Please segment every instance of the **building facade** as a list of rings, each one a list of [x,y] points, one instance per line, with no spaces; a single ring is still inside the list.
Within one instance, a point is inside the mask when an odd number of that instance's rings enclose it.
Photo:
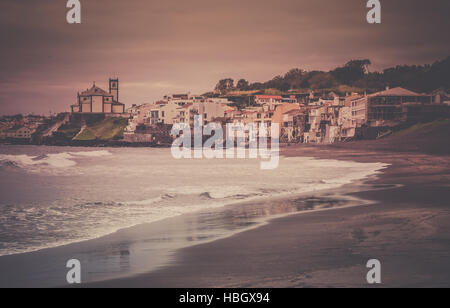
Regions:
[[[32,137],[33,131],[29,128],[25,126],[17,126],[10,129],[0,132],[0,139],[17,139],[30,140]]]
[[[125,113],[125,105],[119,102],[119,79],[109,79],[109,92],[107,92],[93,84],[93,86],[85,91],[77,94],[77,104],[71,106],[72,113],[95,114],[121,114]]]

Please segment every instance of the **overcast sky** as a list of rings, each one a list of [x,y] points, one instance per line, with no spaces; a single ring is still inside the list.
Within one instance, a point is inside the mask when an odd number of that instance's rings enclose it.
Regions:
[[[121,79],[120,100],[127,105],[152,102],[169,93],[178,92],[202,93],[212,90],[219,79],[229,77],[236,79],[245,78],[252,82],[268,80],[293,68],[329,70],[354,58],[368,58],[372,60],[372,70],[380,70],[398,64],[426,64],[449,56],[450,0],[382,0],[382,25],[369,25],[366,21],[366,0],[186,0],[82,0],[82,25],[69,25],[66,21],[66,0],[0,0],[0,114],[25,113],[42,113],[69,111],[69,106],[75,103],[77,93],[91,86],[93,81],[106,90],[109,76],[117,76]]]

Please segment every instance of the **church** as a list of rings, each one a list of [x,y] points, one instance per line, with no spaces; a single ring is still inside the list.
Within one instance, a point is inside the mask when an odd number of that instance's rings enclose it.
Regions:
[[[71,106],[72,113],[93,113],[100,114],[98,113],[111,114],[121,114],[125,113],[125,105],[119,102],[119,79],[109,79],[109,93],[100,88],[96,86],[95,81],[91,88],[83,92],[78,94],[77,98],[78,98],[77,104]]]

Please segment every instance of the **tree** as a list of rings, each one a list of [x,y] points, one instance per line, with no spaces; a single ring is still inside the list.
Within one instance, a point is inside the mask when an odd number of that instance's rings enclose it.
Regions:
[[[233,89],[234,89],[234,80],[230,78],[226,78],[219,81],[219,82],[216,86],[215,91],[221,93],[219,94],[224,94]]]
[[[340,67],[331,72],[334,78],[342,84],[351,85],[355,82],[363,78],[368,72],[368,66],[371,65],[371,61],[367,59],[362,60],[352,60],[347,63],[344,67]]]
[[[248,81],[244,79],[240,79],[237,84],[236,87],[237,89],[242,90],[247,90],[249,86],[249,82]]]
[[[320,72],[312,72],[311,77],[308,81],[311,89],[326,89],[334,87],[336,84],[335,80],[331,74],[330,73]]]
[[[287,81],[297,81],[302,79],[305,73],[306,72],[302,70],[297,68],[293,68],[295,69],[292,69],[288,72],[285,74],[284,79]]]
[[[263,83],[257,82],[256,83],[252,83],[249,87],[249,90],[263,90],[265,88]]]
[[[298,68],[294,68],[285,74],[284,78],[285,82],[289,84],[289,88],[291,89],[295,89],[302,88],[302,84],[304,84],[305,79],[307,76],[307,72]]]
[[[259,82],[249,84],[248,80],[242,79],[238,81],[237,86],[238,90],[254,90],[264,94],[264,90],[272,89],[276,89],[281,92],[285,92],[291,89],[312,89],[335,90],[340,88],[345,89],[358,88],[354,90],[360,92],[367,91],[372,92],[382,90],[388,85],[392,87],[401,86],[417,92],[429,92],[441,88],[448,91],[450,90],[450,57],[436,62],[431,65],[405,65],[388,68],[381,72],[369,72],[369,67],[371,63],[370,59],[355,60],[351,60],[344,65],[328,72],[320,71],[306,71],[296,68],[292,69],[284,75],[276,76],[273,79],[263,83]],[[215,95],[224,94],[234,89],[234,80],[229,78],[220,81],[216,87]]]
[[[285,81],[284,77],[280,76],[276,76],[276,77],[266,83],[265,86],[266,89],[272,89],[270,88],[276,89],[283,92],[288,91],[290,88],[291,87],[289,83]]]

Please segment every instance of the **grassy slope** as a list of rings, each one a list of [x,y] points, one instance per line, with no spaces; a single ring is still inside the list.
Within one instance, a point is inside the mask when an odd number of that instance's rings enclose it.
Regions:
[[[65,124],[60,127],[55,135],[62,138],[69,140],[70,140],[76,136],[79,132],[82,126],[77,123],[68,123],[66,124]]]
[[[381,143],[391,144],[394,148],[435,154],[450,154],[450,119],[443,120],[440,120],[428,123],[417,124],[404,130],[397,132],[385,140],[380,140]]]
[[[388,151],[397,152],[412,152],[439,155],[450,155],[450,119],[446,119],[427,123],[422,123],[414,125],[406,129],[399,131],[388,137],[373,141],[358,141],[338,144],[334,144],[333,147],[340,148],[351,148],[357,150],[359,149]]]
[[[80,141],[89,141],[98,140],[102,141],[115,140],[122,139],[124,130],[128,123],[128,119],[116,118],[107,118],[100,122],[88,127],[78,136],[73,140]]]

